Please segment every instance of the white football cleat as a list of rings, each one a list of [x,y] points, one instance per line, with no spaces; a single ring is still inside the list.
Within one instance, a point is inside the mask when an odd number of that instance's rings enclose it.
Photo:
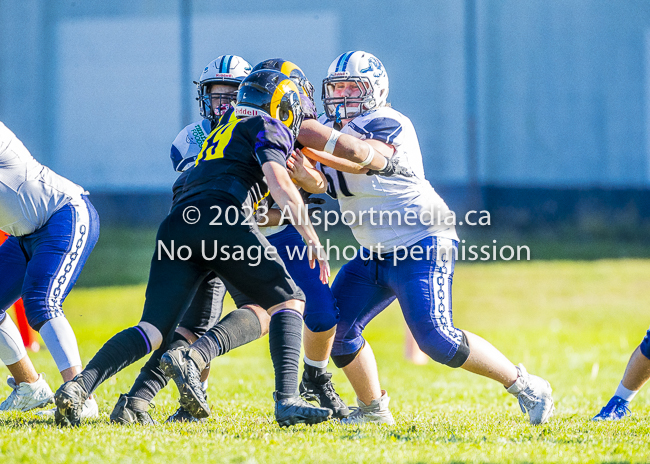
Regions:
[[[536,425],[546,423],[554,412],[554,404],[552,396],[552,389],[548,381],[534,375],[528,374],[523,365],[519,364],[516,368],[519,375],[516,382],[506,390],[517,398],[522,412],[528,413],[529,417],[530,423]]]
[[[40,408],[53,403],[53,392],[45,381],[43,374],[40,374],[37,381],[31,383],[23,382],[17,385],[13,377],[9,376],[6,382],[13,390],[9,397],[0,404],[0,411],[20,411],[25,412],[36,408]]]
[[[395,421],[388,407],[390,399],[387,395],[386,391],[382,389],[382,396],[378,399],[373,400],[369,405],[365,405],[361,400],[357,399],[358,408],[354,409],[349,416],[341,420],[341,423],[346,424],[357,424],[370,423],[391,425],[395,425]]]
[[[98,407],[96,400],[92,397],[87,399],[84,403],[81,415],[81,419],[95,418],[99,416]],[[56,407],[46,410],[37,412],[36,414],[42,416],[54,416],[57,408]]]

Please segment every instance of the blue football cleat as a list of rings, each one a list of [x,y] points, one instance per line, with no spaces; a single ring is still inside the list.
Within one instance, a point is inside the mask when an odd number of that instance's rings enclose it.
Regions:
[[[599,414],[595,416],[592,420],[595,421],[612,421],[619,420],[623,418],[631,412],[628,406],[629,402],[617,396],[613,396],[610,400],[605,407],[602,408]]]

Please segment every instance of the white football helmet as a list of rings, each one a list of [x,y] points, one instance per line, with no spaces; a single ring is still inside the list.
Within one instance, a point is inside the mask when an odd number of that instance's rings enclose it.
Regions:
[[[326,114],[329,119],[339,123],[343,119],[353,118],[370,110],[386,105],[389,88],[389,82],[386,70],[380,60],[373,55],[363,51],[351,51],[342,54],[333,61],[329,67],[327,77],[323,80],[322,97]],[[360,96],[348,97],[334,96],[335,85],[340,82],[354,82],[360,91]]]
[[[213,120],[222,114],[231,107],[236,99],[237,90],[242,80],[251,72],[252,66],[240,56],[232,55],[224,55],[218,57],[207,65],[201,74],[199,81],[195,83],[197,86],[200,113],[203,118]],[[232,85],[233,89],[231,93],[220,93],[210,94],[209,89],[214,84]],[[215,105],[214,112],[212,106],[212,100],[220,99],[218,105]]]

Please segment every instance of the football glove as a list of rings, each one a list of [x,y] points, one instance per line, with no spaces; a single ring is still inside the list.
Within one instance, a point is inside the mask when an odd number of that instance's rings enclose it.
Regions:
[[[370,176],[377,175],[387,177],[397,176],[412,177],[415,175],[409,168],[399,165],[399,156],[393,156],[387,160],[387,165],[381,170],[369,170],[366,174]]]

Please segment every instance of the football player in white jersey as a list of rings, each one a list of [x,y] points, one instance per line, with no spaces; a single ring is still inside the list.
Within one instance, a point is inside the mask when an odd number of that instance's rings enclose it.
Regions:
[[[415,130],[410,120],[387,104],[388,78],[384,65],[374,56],[362,51],[351,51],[341,55],[333,61],[323,82],[323,98],[325,114],[320,121],[344,133],[366,141],[376,152],[391,160],[391,164],[412,172],[414,176],[381,177],[371,170],[368,175],[350,174],[347,164],[337,170],[321,165],[330,185],[327,193],[338,199],[342,215],[357,218],[351,226],[353,234],[363,248],[357,257],[342,267],[331,287],[341,313],[331,354],[336,365],[344,370],[356,393],[359,408],[343,421],[349,423],[373,422],[393,424],[394,420],[388,406],[389,398],[379,383],[376,363],[372,350],[361,334],[365,326],[395,299],[400,303],[405,319],[421,349],[435,361],[491,378],[503,384],[507,391],[517,397],[522,410],[527,412],[531,423],[546,423],[554,409],[549,382],[528,373],[522,365],[516,366],[488,342],[474,334],[453,327],[451,306],[451,290],[458,240],[449,208],[425,178],[422,158]],[[327,153],[317,152],[314,157],[337,168],[337,160]]]
[[[0,405],[0,411],[18,410],[23,411],[41,407],[53,402],[53,394],[42,375],[38,374],[26,353],[19,332],[11,319],[5,312],[22,296],[29,325],[39,332],[66,382],[81,371],[82,365],[74,333],[62,310],[62,304],[76,281],[99,236],[99,217],[83,188],[55,173],[35,160],[16,135],[0,121],[0,230],[11,235],[0,247],[0,358],[12,375],[7,382],[13,391]],[[83,404],[83,417],[95,417],[98,413],[96,401],[92,397]]]

